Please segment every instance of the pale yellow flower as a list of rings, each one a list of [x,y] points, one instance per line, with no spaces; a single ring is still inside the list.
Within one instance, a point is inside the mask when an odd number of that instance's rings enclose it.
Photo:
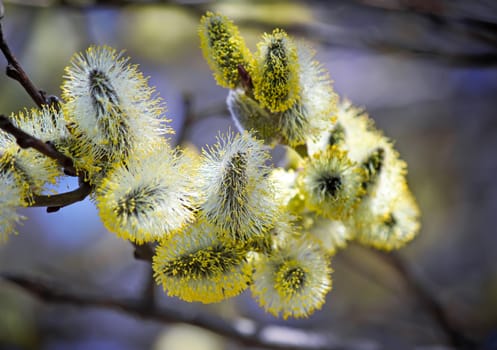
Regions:
[[[261,255],[254,263],[255,267],[251,289],[253,295],[265,310],[276,316],[282,315],[284,319],[291,317],[306,317],[322,306],[332,285],[331,278],[331,268],[329,264],[329,260],[320,248],[318,244],[313,242],[311,238],[303,238],[298,240],[288,239],[285,245],[280,247],[268,256]]]
[[[65,117],[74,141],[69,146],[68,152],[74,157],[77,167],[89,172],[88,180],[97,184],[104,174],[114,163],[124,164],[136,148],[151,148],[157,138],[172,131],[164,124],[167,120],[163,118],[164,107],[160,98],[156,97],[154,89],[148,86],[147,80],[138,70],[136,65],[131,65],[128,58],[123,57],[123,53],[118,53],[113,49],[105,46],[101,47],[92,46],[84,53],[79,53],[73,56],[70,66],[66,67],[65,79],[62,86],[62,96],[66,102],[63,107]]]
[[[298,101],[289,108],[281,113],[278,120],[278,128],[282,139],[282,143],[287,144],[293,147],[303,144],[309,139],[317,138],[322,130],[328,129],[333,123],[333,115],[336,109],[337,95],[333,92],[331,80],[327,71],[314,58],[314,52],[304,44],[298,44],[298,51],[299,71],[298,75],[299,79],[298,84],[300,88],[299,97]]]
[[[194,183],[194,178],[198,176],[197,169],[194,164],[199,160],[190,159],[172,150],[166,145],[162,143],[155,151],[134,156],[125,166],[118,166],[110,171],[97,189],[95,198],[101,219],[108,230],[123,238],[139,243],[153,241],[166,237],[186,224],[194,220],[195,209],[198,204],[200,194]]]
[[[308,159],[300,179],[300,187],[305,197],[307,206],[312,210],[327,218],[335,220],[339,220],[348,218],[359,203],[362,192],[362,182],[364,178],[364,171],[356,164],[349,159],[346,151],[341,150],[336,146],[332,146],[321,152],[316,153]]]
[[[269,169],[265,163],[269,159],[269,155],[264,149],[262,143],[253,138],[248,132],[234,136],[230,134],[219,137],[219,141],[213,146],[203,150],[204,157],[200,170],[202,177],[202,190],[206,198],[201,207],[203,216],[217,227],[221,235],[225,236],[229,240],[238,240],[245,241],[255,236],[263,236],[272,226],[279,209],[275,201],[274,186],[268,177]]]
[[[387,184],[380,185],[374,196],[365,197],[363,201],[357,210],[357,214],[348,223],[353,231],[353,237],[363,244],[386,250],[399,249],[414,238],[420,229],[420,224],[419,220],[420,214],[418,206],[414,198],[402,177],[399,177],[388,183],[389,189],[387,189]]]
[[[61,167],[54,159],[50,158],[31,148],[21,148],[12,135],[0,130],[0,173],[10,173],[16,181],[16,185],[21,190],[20,195],[31,203],[33,195],[42,193],[45,189],[47,184],[54,184],[58,176],[62,175]],[[50,108],[26,110],[10,116],[10,119],[13,124],[27,133],[45,142],[50,141],[57,141],[67,136],[64,125],[62,113]]]
[[[162,285],[167,294],[191,302],[196,301],[206,303],[214,303],[237,295],[247,288],[251,278],[251,267],[246,259],[247,251],[239,245],[229,245],[219,240],[215,227],[207,222],[199,221],[187,227],[182,231],[163,240],[157,250],[153,260],[154,275],[157,283]]]
[[[0,186],[1,191],[0,202],[0,244],[6,242],[9,235],[15,234],[17,233],[15,229],[18,223],[25,218],[17,212],[17,207],[24,206],[27,204],[23,199],[22,189],[17,186],[17,181],[11,173],[0,172]]]
[[[330,220],[320,216],[312,215],[312,220],[309,220],[310,224],[306,231],[311,235],[316,238],[323,250],[329,255],[334,255],[338,250],[346,247],[349,240],[353,237],[350,228],[341,221],[335,220]]]

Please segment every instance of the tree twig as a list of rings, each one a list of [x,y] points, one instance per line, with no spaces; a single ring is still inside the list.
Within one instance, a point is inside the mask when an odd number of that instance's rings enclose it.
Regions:
[[[63,169],[65,174],[71,176],[78,176],[78,172],[75,168],[71,158],[58,151],[52,143],[43,141],[25,132],[21,129],[17,127],[4,115],[0,115],[0,129],[14,136],[18,145],[22,148],[32,148],[46,156],[56,160]],[[58,99],[51,96],[47,98],[44,92],[36,88],[13,54],[5,39],[2,27],[1,20],[3,16],[3,4],[0,2],[2,14],[0,12],[0,48],[8,63],[6,71],[7,75],[20,83],[33,100],[40,108],[44,105],[50,104],[58,108]],[[47,196],[39,195],[35,196],[33,206],[47,206],[47,212],[54,212],[65,206],[69,205],[82,200],[88,196],[92,190],[91,186],[84,182],[85,173],[80,174],[80,187],[72,191],[60,194]]]
[[[144,308],[154,309],[156,301],[156,284],[153,270],[151,266],[147,264],[147,269],[145,273],[145,279],[143,283],[142,298],[142,303]]]
[[[0,129],[1,129],[15,137],[18,145],[22,148],[32,148],[45,155],[55,160],[63,167],[66,174],[72,176],[78,175],[74,167],[72,159],[58,151],[51,143],[43,141],[25,132],[21,129],[12,124],[12,123],[5,115],[0,115]]]
[[[19,82],[37,105],[39,107],[40,107],[49,103],[45,97],[45,93],[36,88],[23,69],[10,49],[5,39],[3,32],[1,21],[0,22],[0,49],[5,57],[8,64],[6,70],[6,74],[11,78]]]
[[[17,127],[4,115],[0,115],[0,128],[15,137],[17,144],[22,148],[33,148],[44,155],[57,161],[63,168],[66,175],[73,176],[78,175],[73,163],[72,159],[57,150],[52,143],[43,141],[25,132],[21,129]],[[85,174],[80,174],[80,186],[75,190],[59,194],[51,195],[35,195],[33,198],[34,200],[31,206],[38,207],[42,206],[47,208],[47,212],[54,212],[63,207],[85,199],[92,192],[92,188],[87,182],[83,181]]]
[[[451,16],[415,6],[401,6],[402,2],[397,2],[399,7],[382,5],[382,1],[337,1],[342,6],[355,7],[355,11],[361,11],[378,12],[383,16],[393,15],[404,16],[413,23],[417,23],[421,19],[428,19],[439,25],[438,32],[443,36],[458,36],[471,38],[472,42],[491,46],[483,51],[471,51],[471,45],[451,45],[452,47],[444,49],[437,45],[430,45],[391,38],[388,34],[380,38],[372,35],[371,31],[367,31],[356,34],[346,26],[342,26],[345,31],[338,36],[327,23],[286,24],[285,29],[292,33],[318,41],[324,45],[332,47],[342,47],[359,50],[374,50],[391,54],[400,54],[428,60],[456,67],[494,67],[497,63],[496,39],[497,31],[497,26],[493,23],[478,17],[468,17],[463,12],[457,16]],[[171,5],[179,5],[196,15],[201,15],[213,1],[187,2],[176,0],[154,0],[143,2],[132,0],[97,0],[91,5],[110,6],[119,6],[135,5],[148,6],[156,4]],[[44,7],[56,5],[79,9],[85,9],[89,5],[77,1],[59,0],[46,3],[34,2],[19,2],[18,6],[29,6]],[[243,26],[249,26],[268,31],[273,30],[273,24],[263,20],[239,19],[236,24]],[[328,5],[328,2],[314,0],[310,3]],[[333,24],[334,27],[341,24]],[[418,24],[422,28],[423,24]]]
[[[135,259],[151,262],[153,257],[155,254],[155,247],[152,243],[148,243],[140,244],[132,243],[135,248],[134,255]]]
[[[323,334],[286,327],[270,325],[259,325],[253,321],[246,319],[226,319],[212,315],[197,312],[185,311],[179,308],[156,306],[152,308],[144,306],[142,300],[138,299],[111,297],[104,297],[65,290],[42,281],[15,275],[4,274],[0,277],[14,284],[45,302],[52,303],[77,305],[83,307],[99,307],[118,310],[132,316],[164,323],[187,323],[216,333],[244,345],[271,349],[342,350],[349,350],[377,349],[374,343],[363,344],[354,342],[349,344],[340,341],[330,334]],[[292,334],[291,338],[287,334]]]
[[[33,203],[29,206],[36,207],[47,207],[47,212],[54,212],[63,207],[83,200],[92,192],[92,187],[87,183],[83,181],[77,189],[63,193],[52,195],[37,195],[33,196]]]
[[[402,279],[407,289],[414,294],[437,323],[442,331],[446,334],[449,343],[457,349],[475,349],[477,345],[475,341],[466,336],[462,330],[458,329],[451,319],[443,305],[440,301],[420,279],[408,262],[395,252],[386,252],[370,249],[373,252],[386,263],[397,271],[398,274]]]

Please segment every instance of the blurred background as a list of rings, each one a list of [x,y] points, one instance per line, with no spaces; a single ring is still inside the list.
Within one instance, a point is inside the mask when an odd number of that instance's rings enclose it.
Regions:
[[[217,86],[199,48],[197,29],[200,17],[206,10],[219,11],[235,21],[252,49],[265,31],[278,27],[310,43],[317,50],[317,59],[329,70],[337,94],[366,109],[386,135],[390,136],[409,167],[409,184],[420,205],[423,225],[419,236],[399,253],[439,301],[456,327],[478,343],[480,349],[497,349],[497,1],[487,0],[454,0],[260,1],[4,0],[5,14],[1,22],[8,43],[35,84],[49,94],[59,95],[64,71],[73,53],[101,43],[127,52],[167,103],[168,115],[178,135],[198,146],[213,142],[218,131],[226,131],[232,124],[225,107],[226,90]],[[241,317],[257,321],[260,325],[277,324],[328,334],[353,349],[451,349],[444,331],[395,270],[370,250],[353,245],[333,256],[333,288],[322,310],[304,320],[279,320],[261,310],[248,293],[219,304],[204,305],[168,298],[157,288],[158,302],[189,312],[200,312],[225,317]],[[88,199],[48,215],[42,207],[22,211],[29,218],[0,250],[0,272],[48,279],[77,292],[110,296],[136,297],[144,290],[150,275],[149,265],[133,258],[133,246],[104,230],[93,204]],[[0,280],[0,349],[241,349],[241,344],[184,324],[161,324],[104,308],[44,303],[10,283]],[[0,113],[8,115],[34,105],[19,84],[0,73]],[[63,181],[59,190],[65,191],[78,185],[73,181]],[[194,118],[183,128],[186,114]],[[7,64],[2,56],[0,66]]]

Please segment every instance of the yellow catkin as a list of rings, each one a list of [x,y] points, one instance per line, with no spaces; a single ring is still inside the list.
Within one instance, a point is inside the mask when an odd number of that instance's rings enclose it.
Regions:
[[[267,311],[276,316],[280,315],[284,318],[293,317],[297,318],[306,317],[322,306],[326,295],[332,287],[331,274],[332,270],[329,264],[329,259],[315,242],[309,236],[298,239],[287,238],[284,244],[268,256],[262,256],[254,262],[255,269],[251,289],[252,293],[262,307]]]
[[[300,89],[299,82],[299,66],[297,50],[296,46],[284,31],[280,29],[276,29],[270,34],[265,34],[258,45],[258,49],[255,56],[254,65],[251,70],[254,87],[254,95],[257,101],[264,107],[273,112],[281,112],[287,110],[298,101]]]
[[[201,215],[214,224],[227,241],[246,241],[256,236],[263,236],[272,226],[279,210],[275,204],[275,193],[272,181],[268,178],[269,168],[265,163],[269,158],[269,154],[264,148],[262,143],[254,138],[249,132],[234,136],[232,133],[225,136],[221,135],[217,143],[203,150],[203,158],[199,173],[203,174],[202,190],[207,199],[201,204]]]
[[[340,220],[348,218],[359,203],[363,191],[361,186],[364,178],[364,170],[349,159],[346,151],[342,150],[336,146],[332,146],[321,152],[316,153],[309,159],[299,180],[300,189],[305,197],[306,203],[310,209],[327,218],[335,220]]]
[[[154,276],[156,280],[170,296],[176,296],[185,301],[194,302],[213,303],[235,296],[247,288],[251,277],[252,269],[246,258],[247,252],[241,245],[227,245],[219,240],[214,226],[202,220],[187,227],[182,231],[162,241],[153,259]]]
[[[75,166],[86,171],[89,181],[93,184],[99,184],[107,171],[116,165],[125,165],[131,155],[138,149],[152,149],[157,139],[172,131],[165,122],[163,101],[156,96],[154,88],[148,85],[148,81],[138,69],[136,65],[130,64],[130,59],[114,49],[106,46],[91,46],[83,53],[78,53],[73,56],[70,66],[66,67],[62,91],[62,96],[66,102],[62,107],[71,139],[63,146],[74,160]]]
[[[240,85],[239,66],[247,70],[250,65],[253,58],[238,30],[231,20],[224,16],[211,12],[207,12],[202,18],[198,32],[200,37],[202,52],[210,67],[218,84],[224,87],[233,89]]]

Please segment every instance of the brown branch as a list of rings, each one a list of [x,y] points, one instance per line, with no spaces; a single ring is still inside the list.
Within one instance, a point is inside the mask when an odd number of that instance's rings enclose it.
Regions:
[[[67,192],[59,194],[51,195],[35,195],[33,198],[33,203],[29,205],[32,207],[47,207],[47,212],[54,212],[65,206],[84,200],[92,191],[92,187],[87,183],[83,181],[77,189]]]
[[[44,155],[57,161],[64,170],[65,174],[71,176],[79,176],[71,158],[58,151],[52,143],[43,141],[25,132],[21,129],[17,127],[4,115],[0,115],[0,128],[15,137],[17,144],[22,148],[32,148]],[[41,107],[44,105],[50,104],[58,108],[59,103],[57,98],[53,97],[46,98],[45,93],[35,87],[11,51],[5,39],[0,21],[0,49],[4,55],[8,63],[6,72],[8,76],[19,82],[37,105]],[[88,196],[92,190],[91,186],[84,182],[85,174],[80,174],[80,187],[72,191],[60,194],[47,196],[41,195],[34,196],[34,202],[31,206],[47,206],[47,212],[54,212],[65,206],[69,205],[82,200]],[[3,16],[3,3],[0,2],[0,20]]]
[[[140,244],[132,243],[135,248],[135,250],[134,255],[135,259],[141,260],[149,262],[152,262],[152,259],[155,254],[155,247],[153,243],[148,243]]]
[[[4,36],[1,21],[0,23],[0,49],[5,57],[8,63],[6,70],[6,74],[11,78],[19,82],[37,105],[40,107],[43,105],[49,104],[43,92],[35,87],[35,86],[29,78],[11,51],[6,41]]]
[[[468,52],[468,48],[459,46],[448,49],[444,49],[437,47],[430,47],[422,43],[418,43],[405,42],[386,36],[380,38],[372,36],[370,32],[358,33],[354,33],[347,28],[341,28],[345,31],[338,36],[330,25],[323,23],[309,23],[307,24],[289,24],[285,26],[285,30],[294,35],[310,38],[324,46],[334,48],[338,47],[360,51],[369,50],[389,54],[397,54],[415,58],[423,59],[454,67],[492,67],[497,65],[497,50],[493,49],[489,49],[485,52]],[[271,31],[274,26],[271,22],[267,22],[259,20],[245,19],[241,19],[237,21],[237,26],[255,28],[265,31]]]
[[[145,273],[145,279],[143,283],[143,289],[141,294],[142,304],[144,308],[154,309],[156,305],[156,289],[157,285],[154,276],[154,272],[151,265],[147,265],[147,270]]]
[[[86,9],[92,6],[123,7],[131,5],[149,6],[158,5],[165,5],[184,6],[196,8],[199,7],[204,7],[213,3],[213,0],[197,0],[193,2],[186,0],[150,0],[146,1],[128,0],[94,0],[90,3],[72,0],[59,0],[45,1],[33,0],[29,1],[23,0],[11,0],[7,2],[20,6],[31,7],[40,7],[44,8],[49,7],[63,7],[75,9]]]
[[[446,310],[441,302],[420,279],[408,262],[403,259],[397,252],[385,252],[372,249],[368,250],[373,252],[386,263],[397,271],[398,274],[402,279],[407,289],[414,294],[438,324],[440,328],[446,335],[451,346],[453,346],[457,349],[466,349],[468,350],[477,348],[476,342],[465,335],[463,331],[457,328],[454,324]]]
[[[229,118],[230,114],[225,101],[223,100],[224,101],[219,101],[219,102],[212,105],[206,107],[196,113],[196,120],[202,120],[202,119],[214,116],[221,116]]]
[[[52,143],[43,141],[25,132],[21,129],[17,127],[4,115],[0,115],[0,128],[15,137],[17,144],[22,148],[32,148],[44,155],[57,161],[63,167],[65,175],[73,176],[77,176],[77,172],[73,164],[73,160],[57,150]],[[34,201],[31,206],[39,207],[42,206],[47,207],[47,212],[54,212],[63,207],[85,199],[92,192],[92,188],[87,182],[83,181],[85,174],[80,174],[80,186],[75,190],[64,193],[53,195],[36,195],[33,197]]]
[[[464,13],[449,16],[430,8],[401,5],[405,2],[394,2],[398,5],[385,5],[386,2],[357,0],[353,1],[342,1],[332,2],[335,6],[339,5],[341,9],[346,7],[356,11],[363,11],[369,13],[378,13],[383,16],[393,15],[404,16],[413,23],[418,23],[420,19],[428,19],[441,26],[437,29],[441,35],[466,36],[472,38],[472,42],[492,45],[487,51],[477,52],[469,52],[470,45],[458,45],[445,49],[435,46],[429,46],[424,43],[407,42],[395,39],[386,34],[381,38],[375,37],[371,31],[366,31],[358,34],[346,26],[341,25],[344,32],[339,35],[333,30],[337,24],[332,27],[324,23],[288,24],[284,27],[290,33],[309,38],[329,47],[340,47],[359,50],[374,50],[391,54],[401,54],[424,59],[456,67],[492,67],[497,65],[497,52],[495,48],[497,44],[497,26],[493,23],[477,17],[469,17]],[[177,0],[152,0],[145,2],[134,0],[95,0],[91,6],[113,6],[118,7],[132,5],[148,6],[160,4],[174,6],[178,5],[196,15],[200,16],[213,1],[200,1],[192,2]],[[79,9],[86,9],[89,4],[68,0],[59,0],[44,4],[37,1],[19,3],[12,1],[20,6],[63,6]],[[260,30],[271,31],[275,25],[269,21],[246,19],[239,19],[236,25],[254,27]],[[313,0],[309,5],[321,6],[326,11],[334,7],[328,6],[331,2],[320,0]]]
[[[245,319],[227,319],[208,314],[183,310],[179,308],[156,306],[152,308],[144,306],[142,300],[137,299],[99,296],[70,291],[54,286],[42,281],[15,275],[2,274],[1,278],[12,283],[45,302],[51,303],[77,305],[83,307],[99,307],[117,310],[132,316],[164,323],[187,323],[213,332],[247,346],[258,347],[273,349],[340,350],[354,349],[356,350],[378,348],[370,342],[365,346],[363,342],[346,344],[339,341],[331,334],[321,334],[289,327],[269,325],[260,325],[253,321]]]
[[[185,146],[185,144],[188,140],[188,129],[194,124],[195,120],[195,115],[193,111],[193,98],[190,92],[185,92],[182,94],[183,110],[184,110],[182,124],[180,130],[176,133],[177,137],[176,140],[176,144],[180,146]]]
[[[76,176],[77,172],[74,167],[72,159],[61,153],[49,142],[45,142],[25,132],[21,129],[12,124],[12,123],[8,118],[3,115],[0,115],[0,129],[1,129],[15,137],[18,145],[22,148],[32,148],[45,155],[46,156],[55,160],[63,167],[66,174],[72,176]]]

